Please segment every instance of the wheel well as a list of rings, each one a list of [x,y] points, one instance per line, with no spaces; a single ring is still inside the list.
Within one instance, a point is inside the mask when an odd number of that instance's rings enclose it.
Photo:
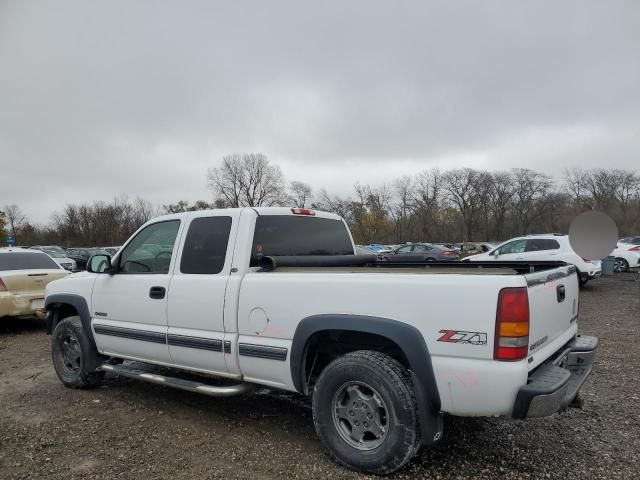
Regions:
[[[80,314],[75,307],[71,305],[67,304],[53,304],[48,309],[51,313],[50,319],[47,323],[47,333],[51,334],[55,328],[58,323],[63,319],[72,316],[76,316]]]
[[[409,363],[403,350],[393,341],[381,335],[349,330],[325,330],[314,334],[308,339],[303,356],[303,386],[306,394],[311,391],[316,380],[327,365],[336,358],[351,352],[359,350],[372,350],[386,354],[400,362],[405,368],[409,368]]]

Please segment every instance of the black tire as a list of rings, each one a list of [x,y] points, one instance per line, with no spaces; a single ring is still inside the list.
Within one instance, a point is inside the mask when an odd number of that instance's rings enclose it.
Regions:
[[[629,265],[627,261],[625,259],[618,257],[619,258],[615,258],[615,265],[614,270],[619,273],[622,272],[627,272],[629,269]]]
[[[579,284],[580,286],[584,286],[588,283],[589,279],[587,278],[579,278]]]
[[[312,405],[314,422],[317,433],[334,460],[348,468],[366,473],[381,475],[392,473],[405,465],[421,447],[420,431],[414,389],[408,371],[397,361],[382,353],[364,350],[349,353],[331,362],[322,372],[314,388]],[[367,429],[382,431],[378,437],[371,431],[358,434]],[[357,392],[351,397],[349,390]],[[371,419],[369,426],[366,419]]]
[[[83,389],[96,387],[100,385],[104,377],[104,372],[89,369],[87,365],[95,365],[99,363],[100,355],[89,340],[82,326],[80,317],[74,316],[63,319],[57,324],[52,335],[52,358],[55,370],[59,378],[66,387]]]

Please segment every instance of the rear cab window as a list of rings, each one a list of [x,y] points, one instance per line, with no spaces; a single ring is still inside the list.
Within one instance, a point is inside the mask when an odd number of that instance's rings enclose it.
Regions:
[[[261,215],[256,220],[254,235],[252,246],[250,266],[257,266],[260,259],[264,256],[336,255],[354,255],[354,250],[349,233],[345,225],[341,220],[316,217],[285,215]]]
[[[54,260],[44,253],[28,252],[13,252],[11,253],[0,253],[0,271],[30,270],[45,269],[62,269]]]

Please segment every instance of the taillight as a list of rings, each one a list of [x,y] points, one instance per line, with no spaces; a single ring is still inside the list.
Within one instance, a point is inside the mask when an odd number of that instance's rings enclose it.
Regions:
[[[444,256],[450,256],[454,254],[454,252],[450,251],[443,251],[442,254]]]
[[[630,251],[640,251],[640,246],[635,246],[628,249]]]
[[[526,287],[518,287],[514,288],[504,288],[499,292],[497,310],[494,350],[494,360],[520,360],[526,357],[528,352],[530,315],[529,310],[528,293]]]
[[[4,292],[8,291],[8,290],[1,277],[0,280],[0,292]]]
[[[591,263],[591,259],[585,258],[586,257],[581,257],[583,261],[588,262],[586,263]]]
[[[314,216],[315,214],[314,210],[303,208],[291,208],[291,212],[296,215],[301,215]]]

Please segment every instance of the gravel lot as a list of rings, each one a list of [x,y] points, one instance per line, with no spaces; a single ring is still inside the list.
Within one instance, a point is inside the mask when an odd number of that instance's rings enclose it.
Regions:
[[[0,479],[37,478],[59,479],[90,478],[190,479],[195,478],[368,478],[330,463],[314,432],[309,405],[301,397],[264,391],[250,398],[215,399],[124,379],[108,378],[103,387],[92,391],[69,390],[60,384],[51,366],[49,340],[42,323],[36,320],[0,319]],[[640,334],[639,287],[631,273],[597,280],[581,291],[580,333],[600,336],[601,341],[594,372],[583,390],[584,408],[544,419],[516,421],[505,419],[448,419],[444,442],[435,448],[422,450],[409,466],[389,478],[474,479],[485,478],[640,479]]]

